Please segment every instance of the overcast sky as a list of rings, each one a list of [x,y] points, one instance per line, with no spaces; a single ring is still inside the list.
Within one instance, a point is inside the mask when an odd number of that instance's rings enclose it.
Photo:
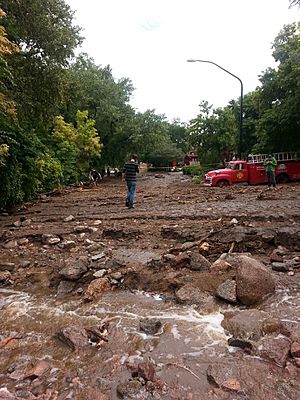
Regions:
[[[289,0],[96,0],[65,0],[75,12],[76,23],[83,28],[84,41],[81,50],[88,53],[98,65],[104,66],[110,64],[115,78],[127,77],[131,79],[135,88],[131,104],[137,110],[143,112],[149,109],[155,109],[157,114],[165,114],[168,119],[178,118],[187,122],[198,114],[200,101],[206,100],[215,107],[225,107],[231,99],[237,99],[240,94],[240,84],[238,80],[211,64],[185,62],[190,58],[208,60],[215,62],[239,77],[244,83],[244,93],[252,91],[259,85],[258,77],[265,69],[276,65],[272,56],[271,44],[284,25],[298,21],[300,14],[299,7],[289,8]]]

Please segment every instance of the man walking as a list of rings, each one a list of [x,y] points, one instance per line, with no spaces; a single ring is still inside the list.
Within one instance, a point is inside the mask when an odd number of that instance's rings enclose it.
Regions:
[[[91,183],[92,181],[93,186],[97,186],[98,182],[101,180],[101,176],[100,175],[96,169],[92,169],[90,173],[90,176],[89,176]]]
[[[264,166],[266,170],[267,174],[268,183],[268,187],[270,188],[272,183],[274,188],[276,187],[275,170],[277,165],[277,161],[272,155],[268,155],[268,156],[264,161]]]
[[[126,179],[125,180],[127,185],[128,190],[125,205],[130,209],[134,208],[134,200],[136,188],[136,182],[137,178],[136,174],[139,173],[138,161],[138,157],[136,155],[132,155],[130,159],[125,164],[122,173],[122,180]]]

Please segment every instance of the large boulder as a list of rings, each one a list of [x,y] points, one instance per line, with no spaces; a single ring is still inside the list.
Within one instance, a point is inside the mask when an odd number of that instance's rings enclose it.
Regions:
[[[238,256],[239,261],[236,272],[236,276],[237,296],[242,303],[246,305],[250,305],[258,303],[263,300],[264,297],[274,292],[275,290],[275,283],[274,279],[272,275],[266,268],[263,264],[256,260],[247,256]]]

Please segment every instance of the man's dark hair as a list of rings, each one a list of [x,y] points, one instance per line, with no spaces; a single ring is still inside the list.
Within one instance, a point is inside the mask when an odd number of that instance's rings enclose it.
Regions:
[[[132,160],[133,158],[136,162],[138,160],[138,156],[136,154],[132,154],[131,157]]]

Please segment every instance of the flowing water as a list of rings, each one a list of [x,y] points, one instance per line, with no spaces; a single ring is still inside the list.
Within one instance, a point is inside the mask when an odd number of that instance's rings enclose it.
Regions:
[[[98,303],[84,303],[78,297],[60,298],[53,296],[44,296],[6,289],[0,289],[1,330],[2,338],[11,337],[17,338],[17,342],[8,350],[2,348],[0,384],[12,390],[17,388],[20,392],[27,385],[19,381],[32,360],[46,360],[52,366],[47,385],[57,390],[60,395],[59,399],[92,399],[94,395],[89,395],[90,387],[96,387],[109,394],[110,399],[116,399],[116,387],[118,383],[129,378],[130,374],[126,367],[126,363],[134,364],[150,359],[155,360],[156,370],[164,381],[181,393],[179,388],[184,386],[187,392],[207,391],[208,385],[205,371],[210,363],[230,361],[230,357],[234,356],[235,351],[227,346],[228,337],[220,324],[224,317],[220,308],[209,314],[203,314],[193,306],[177,305],[166,301],[158,295],[139,292],[114,291],[106,293]],[[87,328],[100,325],[104,321],[109,322],[108,342],[98,347],[92,344],[83,349],[72,350],[53,337],[59,330],[69,326],[79,326]],[[275,316],[280,314],[285,321],[300,321],[300,301],[296,290],[281,289],[277,291],[276,297],[266,302],[262,308]],[[146,317],[156,319],[162,322],[162,329],[155,335],[146,334],[140,330],[140,320]],[[74,378],[80,382],[74,389]],[[291,397],[278,397],[279,399],[294,399]],[[251,362],[258,362],[254,357]],[[7,371],[11,372],[8,380]]]
[[[218,309],[212,314],[203,315],[191,306],[174,305],[164,301],[159,295],[137,292],[109,292],[97,303],[84,303],[79,298],[59,299],[50,296],[46,298],[24,292],[19,292],[7,289],[0,289],[1,331],[2,337],[14,337],[18,339],[18,343],[7,358],[1,357],[1,372],[16,368],[12,375],[16,379],[20,377],[28,360],[35,359],[50,360],[52,366],[53,382],[63,386],[62,378],[57,372],[61,370],[72,376],[80,375],[82,380],[87,379],[95,374],[95,370],[101,365],[102,372],[97,377],[111,375],[117,364],[121,367],[126,362],[134,363],[144,360],[146,354],[151,356],[158,365],[169,365],[181,362],[188,357],[199,357],[206,352],[215,358],[215,348],[226,347],[227,337],[221,325],[223,316]],[[109,330],[108,341],[100,349],[93,346],[79,351],[73,351],[53,337],[59,330],[68,326],[81,326],[87,328],[100,325],[104,321],[109,322]],[[162,328],[157,334],[151,335],[141,332],[139,322],[145,317],[157,319],[162,323]],[[8,387],[12,387],[14,382],[8,383]]]

